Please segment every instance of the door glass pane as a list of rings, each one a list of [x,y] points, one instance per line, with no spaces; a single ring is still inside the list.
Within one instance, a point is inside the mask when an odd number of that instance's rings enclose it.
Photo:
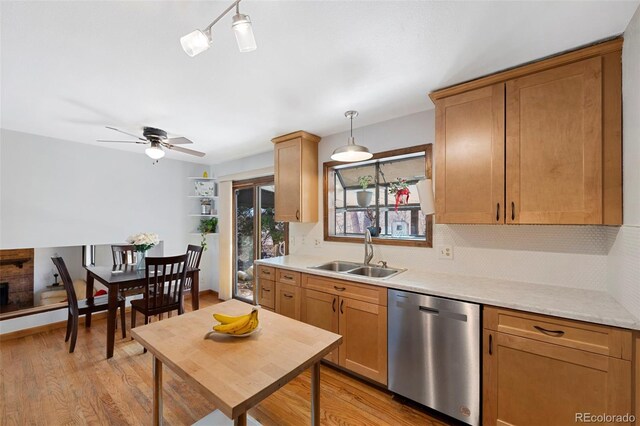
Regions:
[[[265,185],[259,187],[260,217],[260,258],[263,259],[285,255],[285,223],[275,221],[275,192],[274,185]]]
[[[255,213],[254,204],[254,187],[238,189],[235,192],[235,199],[236,207],[235,212],[236,234],[236,242],[235,289],[234,293],[236,297],[250,301],[253,301],[254,280],[254,269],[253,265],[255,249],[254,248],[254,235],[255,237],[254,218]]]

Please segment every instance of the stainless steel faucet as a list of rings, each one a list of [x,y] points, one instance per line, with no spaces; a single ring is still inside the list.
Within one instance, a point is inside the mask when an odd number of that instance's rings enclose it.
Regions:
[[[370,232],[367,228],[365,231],[364,238],[364,251],[365,249],[364,258],[364,263],[365,265],[369,265],[374,255],[374,251],[372,241],[372,237]]]

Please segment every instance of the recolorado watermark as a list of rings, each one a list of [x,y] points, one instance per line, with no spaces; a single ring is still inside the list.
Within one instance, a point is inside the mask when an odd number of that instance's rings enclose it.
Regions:
[[[629,413],[623,414],[596,414],[584,412],[582,413],[575,413],[575,422],[578,423],[633,423],[636,419],[635,415]]]

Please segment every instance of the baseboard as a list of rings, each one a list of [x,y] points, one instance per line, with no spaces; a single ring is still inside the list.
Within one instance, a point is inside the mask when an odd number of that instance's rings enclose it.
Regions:
[[[3,334],[0,334],[0,342],[24,337],[61,328],[66,328],[67,322],[66,320],[62,321],[51,323],[29,328],[19,330]],[[105,319],[107,316],[107,311],[92,314],[92,321],[95,320]],[[199,291],[200,296],[211,294],[218,299],[218,292],[210,289]],[[82,316],[79,320],[79,325],[83,325],[85,322],[85,316]],[[130,312],[131,307],[127,307],[124,311]],[[188,294],[184,299],[189,299],[192,297]]]

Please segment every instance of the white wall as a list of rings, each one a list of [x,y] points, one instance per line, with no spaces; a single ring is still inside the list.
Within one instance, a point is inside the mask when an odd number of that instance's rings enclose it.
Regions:
[[[624,33],[623,56],[623,177],[624,199],[624,223],[618,235],[609,257],[608,274],[608,281],[609,289],[613,296],[634,315],[640,319],[640,156],[640,6],[635,13]]]
[[[42,248],[80,246],[87,244],[109,244],[124,240],[135,232],[157,232],[163,242],[165,256],[184,252],[188,243],[199,244],[200,236],[190,234],[197,227],[198,219],[187,216],[200,210],[197,200],[186,197],[193,192],[192,182],[187,177],[201,175],[204,170],[211,172],[208,165],[165,159],[154,165],[146,155],[77,143],[9,130],[0,129],[0,248]],[[66,318],[66,313],[54,312],[0,322],[0,329],[2,333]],[[217,271],[211,271],[217,262],[210,249],[202,258],[201,289],[217,289]],[[215,237],[210,237],[209,246],[217,244]]]

